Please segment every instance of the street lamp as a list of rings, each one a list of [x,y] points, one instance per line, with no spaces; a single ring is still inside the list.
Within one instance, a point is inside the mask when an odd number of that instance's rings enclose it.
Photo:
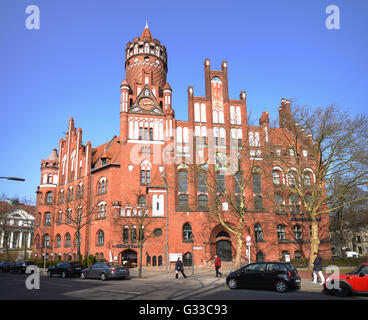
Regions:
[[[194,254],[193,250],[194,242],[194,237],[193,232],[190,236],[191,243],[192,263],[192,276],[194,276],[194,257],[193,252]]]
[[[24,178],[12,177],[0,177],[0,179],[4,179],[16,181],[25,181],[25,180]]]

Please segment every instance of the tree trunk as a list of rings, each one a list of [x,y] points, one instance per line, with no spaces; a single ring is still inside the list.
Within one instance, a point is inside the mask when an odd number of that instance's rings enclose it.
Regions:
[[[139,260],[138,273],[138,277],[141,278],[142,276],[142,263],[143,247],[143,243],[140,243],[140,255]]]
[[[310,242],[310,246],[311,252],[310,250],[309,266],[311,269],[311,266],[314,260],[314,253],[319,251],[319,246],[320,242],[319,237],[319,233],[318,222],[316,219],[316,217],[312,217],[311,228],[312,233],[311,236]]]
[[[241,265],[241,261],[242,253],[243,241],[242,236],[240,233],[237,237],[237,248],[235,262],[234,268],[237,269],[239,269]]]

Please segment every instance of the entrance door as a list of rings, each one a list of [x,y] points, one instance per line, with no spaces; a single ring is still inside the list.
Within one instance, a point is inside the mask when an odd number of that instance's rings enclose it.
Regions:
[[[133,268],[137,266],[137,254],[135,251],[131,250],[126,250],[122,252],[121,253],[121,264],[128,267],[129,268]]]
[[[231,242],[227,240],[221,240],[217,242],[216,243],[216,254],[221,260],[226,261],[232,261],[232,251]]]

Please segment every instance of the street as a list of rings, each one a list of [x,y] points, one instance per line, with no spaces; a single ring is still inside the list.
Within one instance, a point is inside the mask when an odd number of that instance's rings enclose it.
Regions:
[[[103,300],[341,300],[368,300],[368,296],[356,296],[344,298],[339,298],[321,293],[322,287],[318,284],[312,284],[310,280],[302,279],[302,289],[281,294],[274,291],[244,289],[230,290],[225,283],[226,276],[217,278],[208,273],[201,274],[191,277],[175,279],[173,274],[159,274],[140,279],[133,276],[122,280],[110,280],[104,281],[93,279],[68,278],[64,279],[57,277],[49,278],[41,274],[39,290],[28,290],[24,284],[28,275],[0,273],[0,299],[23,300]]]

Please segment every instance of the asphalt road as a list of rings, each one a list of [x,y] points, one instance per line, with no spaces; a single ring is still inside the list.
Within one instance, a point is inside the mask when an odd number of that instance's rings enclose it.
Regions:
[[[216,278],[210,275],[200,275],[193,277],[175,279],[173,274],[167,274],[153,275],[143,279],[133,277],[121,280],[111,280],[103,281],[95,279],[66,278],[54,277],[50,278],[41,275],[39,290],[28,290],[25,285],[27,275],[0,273],[0,300],[17,300],[21,299],[30,300],[96,300],[219,300],[341,300],[343,299],[321,293],[322,287],[318,284],[312,284],[310,280],[302,279],[302,290],[292,291],[282,294],[273,291],[263,290],[252,290],[246,289],[230,290],[225,283],[225,277]],[[368,300],[368,296],[356,296],[347,298],[343,300]]]

